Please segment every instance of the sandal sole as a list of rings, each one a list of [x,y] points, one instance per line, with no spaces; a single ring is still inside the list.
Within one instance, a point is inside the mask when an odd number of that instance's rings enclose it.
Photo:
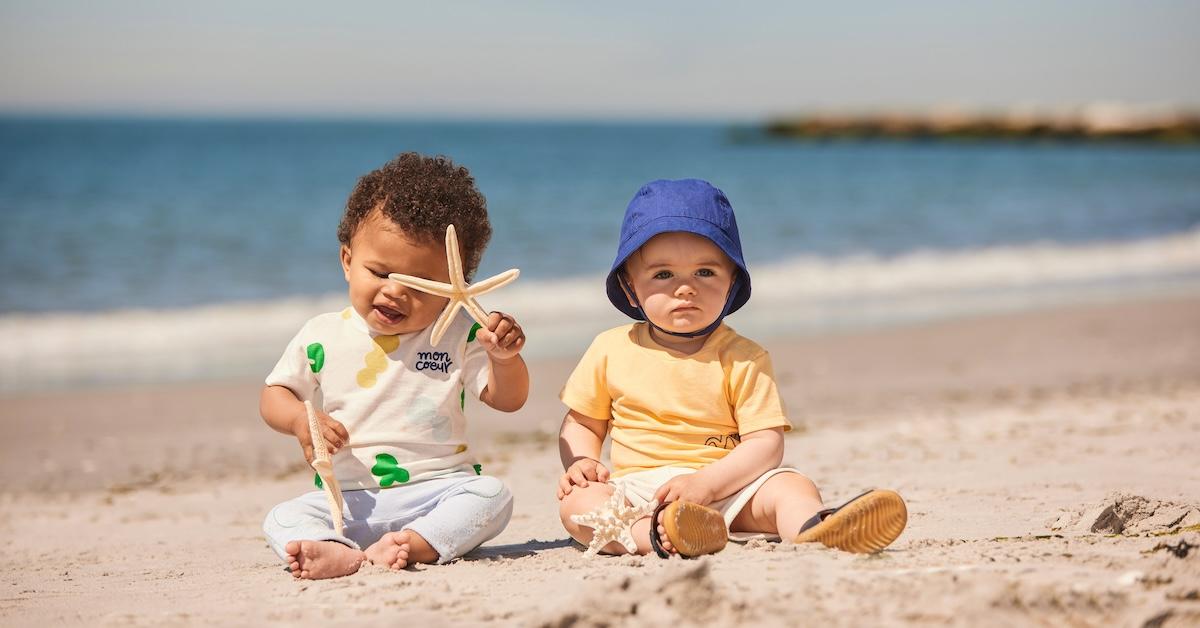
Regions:
[[[728,533],[723,516],[717,510],[687,502],[673,502],[663,511],[662,522],[666,535],[676,552],[685,557],[691,557],[720,552],[728,543]]]
[[[876,553],[888,546],[903,532],[907,522],[907,510],[903,500],[896,492],[885,490],[875,490],[849,503],[814,527],[799,534],[795,539],[795,543],[819,542],[826,546],[853,553]]]

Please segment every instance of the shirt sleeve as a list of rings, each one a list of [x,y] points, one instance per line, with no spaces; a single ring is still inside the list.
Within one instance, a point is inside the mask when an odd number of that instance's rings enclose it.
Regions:
[[[572,410],[593,419],[606,421],[612,419],[611,405],[612,401],[607,383],[606,371],[608,351],[602,337],[597,337],[585,353],[570,376],[560,394],[560,399]]]
[[[772,364],[768,353],[763,352],[751,360],[735,363],[730,375],[730,395],[740,436],[759,430],[783,427],[785,432],[790,431],[792,427],[786,416],[782,401],[778,393]]]
[[[467,339],[462,372],[463,384],[467,391],[474,397],[478,399],[483,390],[487,386],[490,375],[490,362],[486,351],[480,342],[475,339],[475,331],[481,327],[477,323],[472,325],[471,330],[467,335]]]
[[[318,342],[310,342],[307,324],[289,343],[283,354],[265,380],[265,384],[287,387],[302,401],[312,400],[319,385],[318,372],[324,360],[324,347]]]

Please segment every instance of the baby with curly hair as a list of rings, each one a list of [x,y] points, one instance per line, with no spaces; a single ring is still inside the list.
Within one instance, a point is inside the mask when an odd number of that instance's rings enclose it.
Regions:
[[[278,505],[267,515],[263,527],[270,545],[296,578],[332,578],[356,572],[365,561],[399,570],[413,563],[446,563],[498,535],[512,514],[512,492],[498,479],[484,475],[466,441],[466,393],[500,411],[513,412],[524,406],[529,390],[529,374],[520,354],[526,339],[520,326],[507,313],[491,312],[485,327],[460,312],[434,347],[430,328],[448,302],[446,298],[414,290],[388,278],[395,273],[446,283],[450,274],[443,241],[448,225],[454,225],[462,248],[463,272],[470,279],[492,234],[485,202],[468,171],[445,158],[405,153],[359,179],[339,223],[340,260],[349,289],[349,307],[316,316],[303,325],[269,375],[261,396],[260,413],[272,429],[296,437],[309,463],[314,459],[305,401],[312,403],[349,511],[343,532],[334,531],[330,509],[319,489]]]

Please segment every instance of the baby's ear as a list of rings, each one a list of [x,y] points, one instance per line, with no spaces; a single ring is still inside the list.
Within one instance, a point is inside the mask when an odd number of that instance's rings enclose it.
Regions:
[[[340,260],[344,273],[345,278],[348,282],[350,278],[351,253],[350,248],[346,245],[341,245],[339,254]]]
[[[632,291],[631,282],[626,271],[624,266],[617,270],[618,276],[618,284],[625,295],[630,305],[634,307],[640,307]]]

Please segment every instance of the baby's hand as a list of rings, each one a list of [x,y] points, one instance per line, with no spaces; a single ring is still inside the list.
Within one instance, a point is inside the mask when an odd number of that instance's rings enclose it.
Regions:
[[[560,478],[557,494],[558,499],[562,499],[571,492],[573,486],[587,487],[590,481],[606,483],[610,474],[608,469],[598,461],[590,458],[580,457],[568,467]]]
[[[329,453],[334,455],[348,440],[348,430],[341,423],[322,411],[316,410],[316,414],[321,427],[321,432],[327,444]],[[301,414],[292,422],[292,432],[298,439],[307,462],[311,463],[314,458],[314,451],[308,423],[307,412],[302,410]]]
[[[521,328],[512,316],[499,312],[491,312],[488,318],[488,325],[476,331],[476,338],[492,358],[502,360],[508,360],[518,355],[525,343],[525,336]]]
[[[660,486],[656,492],[654,498],[663,504],[675,501],[683,501],[695,503],[701,505],[707,505],[715,501],[715,491],[699,473],[677,476]]]

